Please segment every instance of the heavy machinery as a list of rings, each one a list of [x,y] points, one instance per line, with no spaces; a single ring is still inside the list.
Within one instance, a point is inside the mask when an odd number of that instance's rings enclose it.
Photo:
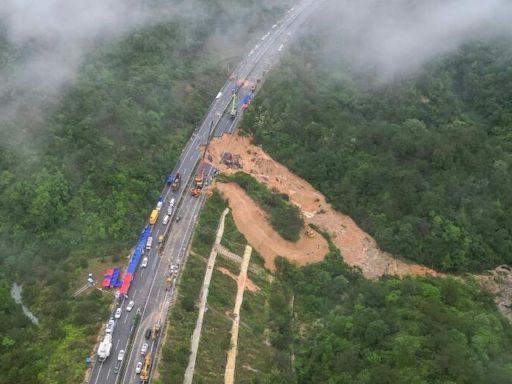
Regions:
[[[203,187],[204,179],[204,171],[205,163],[204,158],[203,156],[196,172],[194,180],[195,186],[191,189],[191,193],[193,197],[197,197],[201,195],[201,191]]]
[[[170,187],[172,191],[176,191],[179,187],[181,180],[180,174],[178,172],[175,177],[174,177]]]
[[[309,226],[306,226],[305,231],[306,235],[310,238],[316,237],[315,236],[316,234],[315,233]]]
[[[155,324],[152,328],[152,332],[151,334],[152,340],[156,340],[157,336],[158,336],[159,328],[160,328],[159,325]]]
[[[148,381],[151,368],[151,353],[147,353],[144,359],[143,366],[141,371],[140,376],[141,383],[144,383]]]
[[[172,277],[170,276],[166,278],[166,286],[165,290],[167,291],[170,290],[172,283]]]
[[[236,93],[234,92],[233,91],[231,99],[230,116],[233,120],[235,118],[237,114],[236,101]]]

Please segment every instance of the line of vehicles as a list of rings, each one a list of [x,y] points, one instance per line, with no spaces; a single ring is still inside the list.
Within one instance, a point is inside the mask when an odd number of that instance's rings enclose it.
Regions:
[[[149,224],[142,233],[132,256],[131,261],[123,278],[121,286],[116,296],[120,300],[128,297],[128,291],[135,274],[141,256],[143,256],[140,266],[143,268],[147,267],[149,259],[149,255],[154,243],[152,233],[152,227],[156,224],[161,213],[164,209],[165,202],[163,197],[159,197],[155,207],[151,212],[149,219]],[[113,336],[117,321],[121,318],[123,310],[121,306],[118,306],[106,324],[103,339],[100,343],[97,352],[97,361],[102,363],[108,359],[111,354],[113,346]],[[148,380],[150,375],[152,360],[148,342],[144,342],[139,350],[144,360],[136,362],[135,373],[139,375],[141,382]],[[167,226],[176,206],[176,201],[174,197],[169,200],[165,216],[163,217],[162,224]],[[172,191],[178,190],[181,182],[181,177],[178,172],[176,175],[169,175],[166,180]],[[159,325],[155,324],[152,328],[146,330],[145,337],[146,340],[156,340],[159,332]],[[115,375],[120,371],[125,355],[125,350],[121,349],[118,354],[113,370]],[[134,307],[135,303],[132,299],[126,306],[126,312],[131,312]],[[158,245],[161,246],[165,237],[161,234],[158,238]],[[144,257],[144,251],[148,251],[148,255]],[[166,287],[171,285],[166,280]]]
[[[171,198],[167,206],[164,198],[160,197],[149,215],[149,223],[142,233],[127,270],[124,275],[119,293],[120,297],[127,298],[131,283],[135,277],[136,270],[139,265],[143,268],[147,267],[149,260],[149,254],[143,255],[145,251],[151,251],[155,241],[152,235],[152,230],[162,215],[161,223],[165,226],[169,224],[176,208],[175,198]],[[256,84],[260,82],[260,77],[252,85],[244,80],[236,80],[234,75],[230,79],[232,83],[231,93],[225,113],[233,120],[237,119],[239,108],[242,113],[249,107],[256,89]],[[159,326],[155,325],[151,328],[146,329],[141,345],[135,346],[140,348],[140,357],[134,365],[135,371],[141,382],[147,382],[150,376],[152,364],[152,347],[159,334]],[[121,318],[123,309],[119,306],[106,325],[104,337],[98,348],[98,361],[103,362],[110,356],[112,349],[112,341],[117,319]],[[191,192],[192,196],[199,197],[203,192],[203,187],[209,183],[205,178],[206,159],[207,150],[213,126],[213,119],[210,123],[210,130],[204,151],[193,178]],[[182,181],[181,174],[177,173],[166,176],[166,184],[172,192],[178,191]],[[171,265],[170,272],[165,274],[165,289],[170,290],[180,267],[179,263]],[[239,105],[237,105],[237,93],[243,85],[250,86],[251,93],[244,96]],[[118,354],[113,373],[118,373],[125,357],[125,349],[121,349]],[[130,301],[126,308],[128,313],[134,308],[134,301]],[[164,240],[164,235],[158,235],[158,245],[161,246]],[[265,43],[258,43],[248,56],[255,53],[259,46]],[[260,40],[265,41],[270,35],[270,31]],[[215,99],[220,99],[223,92],[219,92]],[[180,215],[173,220],[180,222]],[[274,24],[271,29],[276,29],[278,24]],[[293,8],[287,12],[293,12]],[[151,337],[153,342],[148,341]],[[282,44],[279,51],[283,48]]]

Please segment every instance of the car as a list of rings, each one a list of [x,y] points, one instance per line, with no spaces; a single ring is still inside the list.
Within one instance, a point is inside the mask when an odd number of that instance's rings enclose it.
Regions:
[[[249,105],[249,104],[244,103],[242,106],[242,108],[243,110],[247,110]]]
[[[124,358],[125,352],[126,351],[122,349],[122,351],[121,349],[118,355],[118,361],[122,361]]]
[[[114,318],[110,318],[110,319],[107,324],[106,329],[106,333],[113,333],[114,328],[115,324],[115,322]]]
[[[148,343],[144,343],[142,346],[141,351],[141,355],[145,355],[147,353],[148,347]]]
[[[134,302],[133,300],[129,302],[126,308],[126,311],[130,312],[133,308],[134,306]]]
[[[181,216],[178,216],[176,219],[176,223],[180,221],[181,220]]]
[[[121,366],[121,361],[118,360],[118,362],[117,360],[115,366],[113,370],[114,374],[118,374],[119,371]]]
[[[122,308],[120,307],[116,309],[114,317],[116,318],[114,319],[119,319],[121,316],[122,312]]]
[[[167,225],[169,221],[170,216],[168,215],[166,215],[163,220],[162,224],[165,225]]]
[[[139,363],[138,361],[136,365],[135,372],[136,374],[140,374],[142,367],[143,364],[140,360]]]
[[[141,267],[145,268],[146,266],[147,268],[148,261],[148,257],[144,257],[142,262]]]
[[[169,203],[169,205],[170,207],[174,207],[175,203],[175,199],[173,198],[172,197]]]
[[[216,99],[218,99],[222,96],[222,92],[219,92],[216,97]]]
[[[145,339],[148,340],[151,336],[151,329],[148,328],[145,333]]]

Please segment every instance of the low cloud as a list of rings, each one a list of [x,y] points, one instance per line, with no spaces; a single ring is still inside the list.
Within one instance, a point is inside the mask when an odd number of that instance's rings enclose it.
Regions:
[[[147,9],[130,0],[86,0],[82,1],[64,0],[3,0],[0,4],[0,41],[5,48],[0,60],[0,121],[16,117],[46,98],[50,97],[59,89],[73,80],[84,53],[100,40],[116,37],[148,22],[153,18]]]
[[[377,72],[380,78],[384,80],[413,72],[431,59],[450,52],[468,41],[486,39],[505,34],[512,36],[512,3],[507,0],[434,0],[430,1],[418,0],[328,0],[313,23],[321,21],[332,33],[326,47],[332,54],[341,54],[344,60],[349,60],[355,68],[370,69]]]

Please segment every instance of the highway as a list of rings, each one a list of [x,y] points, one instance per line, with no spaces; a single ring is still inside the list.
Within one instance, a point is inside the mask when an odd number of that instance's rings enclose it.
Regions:
[[[233,132],[243,113],[242,102],[245,96],[253,92],[251,88],[253,84],[260,86],[266,73],[277,60],[289,39],[297,30],[318,1],[306,0],[300,2],[286,13],[257,43],[237,67],[212,103],[202,123],[195,131],[183,151],[177,166],[171,174],[180,173],[182,180],[179,190],[172,192],[167,184],[161,194],[164,198],[164,204],[159,219],[152,229],[153,245],[149,251],[145,251],[143,257],[149,257],[147,268],[138,267],[128,294],[128,298],[120,298],[118,305],[122,310],[121,317],[117,320],[113,334],[112,351],[105,362],[93,361],[93,367],[86,382],[94,384],[140,383],[135,367],[138,361],[143,361],[141,346],[147,341],[153,362],[159,348],[160,335],[154,340],[145,340],[145,331],[158,323],[162,330],[175,290],[175,278],[170,289],[166,290],[166,279],[170,274],[171,264],[177,265],[177,274],[181,273],[181,269],[197,218],[205,198],[204,194],[197,198],[192,197],[190,192],[196,167],[203,154],[202,148],[210,137]],[[233,119],[229,113],[232,90],[237,84],[237,80],[245,80],[244,84],[238,91],[236,96],[237,114]],[[133,346],[131,350],[127,350],[131,329],[138,309],[141,315],[139,326],[134,329]],[[163,225],[162,220],[166,213],[171,198],[175,199],[176,205],[168,225]],[[209,185],[215,170],[207,164],[204,169],[205,185]],[[119,351],[123,349],[127,351],[118,374],[114,373]],[[162,251],[158,251],[158,237],[162,234],[168,234]],[[126,306],[131,299],[136,303],[131,313],[126,311]]]

